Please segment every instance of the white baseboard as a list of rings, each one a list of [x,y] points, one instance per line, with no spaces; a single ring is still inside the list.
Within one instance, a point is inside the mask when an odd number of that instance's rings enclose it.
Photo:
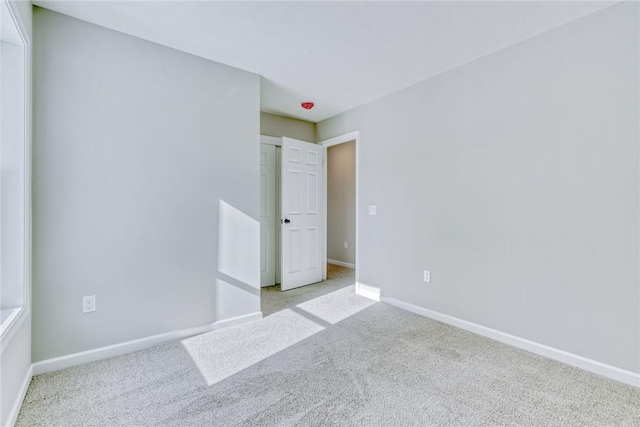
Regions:
[[[33,375],[56,371],[65,368],[125,354],[154,346],[200,334],[233,326],[262,319],[262,312],[255,312],[250,314],[222,320],[213,323],[157,335],[77,353],[37,362],[32,365],[33,369]]]
[[[327,259],[327,263],[336,265],[352,269],[355,269],[355,264],[348,263],[331,259]]]
[[[362,296],[376,301],[380,301],[380,288],[369,285],[357,282],[355,284],[355,293]]]
[[[495,340],[548,358],[553,359],[578,368],[624,383],[640,388],[640,373],[632,372],[561,350],[515,336],[454,317],[408,303],[393,298],[381,297],[382,302],[407,311],[451,325]]]
[[[26,396],[27,391],[33,375],[33,367],[32,364],[29,368],[21,386],[21,388],[12,408],[8,420],[7,427],[13,427],[15,424],[20,411],[21,407]]]

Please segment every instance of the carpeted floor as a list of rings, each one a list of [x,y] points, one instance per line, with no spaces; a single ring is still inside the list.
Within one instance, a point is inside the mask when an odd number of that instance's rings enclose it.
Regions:
[[[455,426],[473,425],[640,426],[640,390],[371,300],[354,295],[352,270],[332,266],[327,282],[280,294],[277,288],[262,290],[264,320],[206,334],[110,359],[33,377],[17,426],[418,426],[438,425]]]

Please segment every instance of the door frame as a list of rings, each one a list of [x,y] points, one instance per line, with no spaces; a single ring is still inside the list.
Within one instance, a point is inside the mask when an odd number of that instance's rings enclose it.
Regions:
[[[276,217],[279,210],[274,202],[278,199],[277,188],[277,146],[269,144],[260,144],[260,173],[261,177],[260,196],[260,210],[259,214],[260,224],[260,256],[261,260],[260,287],[267,287],[276,285],[277,267],[277,247],[278,239],[276,235],[277,231],[278,220]],[[263,189],[262,176],[266,173],[266,194],[263,194]],[[263,196],[265,198],[266,204],[266,212],[262,211]],[[261,163],[263,154],[266,155],[266,164]],[[266,265],[266,271],[262,271],[262,262],[264,261]],[[265,233],[265,237],[263,240],[263,233]]]
[[[325,221],[324,234],[323,261],[324,265],[323,280],[327,279],[327,234],[328,226],[327,203],[328,192],[327,189],[328,184],[327,182],[328,172],[327,168],[328,158],[326,150],[330,147],[353,141],[355,141],[355,229],[355,279],[356,293],[358,293],[358,289],[360,265],[359,253],[360,241],[359,212],[359,192],[360,187],[359,183],[360,135],[360,131],[354,131],[325,140],[318,142],[325,148],[325,161],[323,162],[324,178],[324,215]]]
[[[260,141],[258,141],[262,144],[266,144],[270,145],[281,146],[282,144],[282,138],[278,137],[268,136],[264,135],[260,135]]]
[[[281,245],[282,245],[281,238],[281,232],[278,232],[278,227],[281,216],[281,203],[276,204],[276,209],[278,214],[275,219],[276,223],[276,242],[278,242],[274,251],[277,249],[276,260],[280,260],[280,265],[282,261],[281,254],[282,250]],[[260,144],[270,145],[281,148],[282,144],[282,138],[264,135],[261,134],[259,140]],[[276,276],[275,281],[279,285],[281,277],[278,274],[280,270],[280,267],[276,261],[274,267]],[[278,186],[277,180],[278,164],[280,160],[276,159],[276,194],[279,194],[281,190]],[[276,158],[278,154],[276,149]]]

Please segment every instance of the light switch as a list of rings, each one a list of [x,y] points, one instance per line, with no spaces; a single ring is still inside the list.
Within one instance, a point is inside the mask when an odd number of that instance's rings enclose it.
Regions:
[[[377,210],[377,206],[375,205],[369,205],[369,215],[376,215]]]

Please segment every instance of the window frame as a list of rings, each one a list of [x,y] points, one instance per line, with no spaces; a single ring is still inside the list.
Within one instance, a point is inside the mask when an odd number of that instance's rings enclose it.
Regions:
[[[22,67],[22,86],[21,95],[23,99],[22,126],[21,140],[23,144],[23,163],[22,167],[23,179],[22,199],[23,207],[23,247],[22,306],[6,309],[9,313],[4,320],[0,322],[0,354],[5,349],[21,326],[31,313],[31,265],[32,243],[31,235],[32,231],[31,172],[31,154],[32,150],[31,143],[32,104],[31,99],[31,37],[14,3],[7,0],[0,0],[3,16],[6,12],[8,20],[3,18],[5,23],[12,22],[21,41],[23,62]],[[2,268],[2,261],[0,257],[0,268]]]

